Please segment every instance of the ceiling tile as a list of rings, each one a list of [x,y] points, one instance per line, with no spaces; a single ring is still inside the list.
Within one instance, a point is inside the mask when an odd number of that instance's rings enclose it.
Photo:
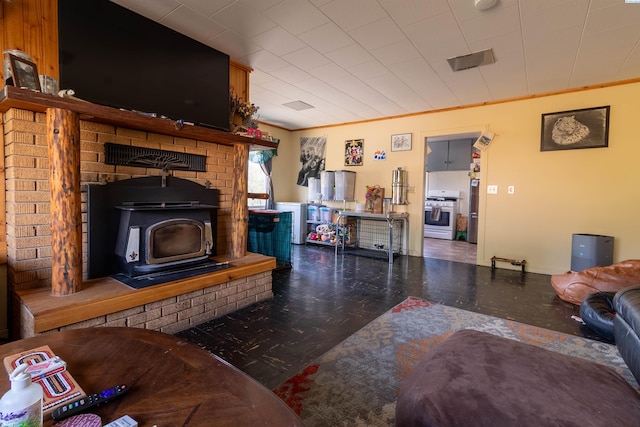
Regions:
[[[210,16],[210,18],[219,25],[223,26],[238,34],[244,38],[250,39],[275,27],[277,25],[268,18],[261,14],[259,10],[243,2],[235,2],[229,6]]]
[[[294,65],[295,65],[304,70],[312,69],[326,64],[330,62],[327,58],[309,47],[307,47],[283,56],[284,59]]]
[[[252,68],[261,70],[268,73],[291,65],[286,61],[274,54],[263,49],[259,51],[251,54],[250,57],[244,59],[242,63]]]
[[[334,22],[340,27],[347,32],[384,18],[388,15],[377,1],[367,0],[334,0],[320,7],[321,10]]]
[[[162,18],[161,22],[165,25],[175,30],[196,40],[203,42],[212,38],[224,32],[225,28],[210,21],[205,17],[184,6],[181,6]]]
[[[471,53],[467,44],[455,20],[454,16],[450,13],[445,13],[432,18],[429,18],[413,24],[406,26],[404,30],[408,37],[425,59],[429,61],[436,60],[446,61],[447,58],[465,54]]]
[[[379,0],[381,5],[387,12],[398,26],[402,27],[409,24],[415,23],[421,20],[449,11],[449,5],[446,0]]]
[[[374,60],[374,57],[362,47],[356,44],[352,44],[343,48],[327,53],[327,57],[337,64],[345,68],[348,68],[360,64]]]
[[[294,84],[301,81],[311,78],[310,74],[293,65],[292,65],[273,71],[271,74],[277,78],[284,81]]]
[[[389,45],[401,41],[405,39],[405,35],[390,18],[385,18],[362,26],[349,32],[349,35],[353,37],[363,48],[370,50]]]
[[[324,54],[353,44],[354,42],[352,38],[346,33],[340,29],[337,25],[332,22],[327,23],[319,26],[297,35],[300,39],[319,52]]]
[[[275,55],[282,56],[303,48],[307,45],[281,27],[274,27],[259,35],[250,39],[250,41],[275,54]]]
[[[205,16],[209,16],[232,4],[235,0],[182,0],[182,3],[197,12]]]
[[[264,12],[264,15],[268,17],[282,27],[294,35],[298,35],[309,30],[311,28],[326,24],[329,20],[324,14],[313,5],[306,0],[285,0]]]
[[[158,21],[179,7],[181,3],[174,0],[111,0],[112,2],[131,10],[152,20]]]
[[[414,45],[404,38],[403,40],[380,48],[370,50],[371,52],[383,65],[387,66],[401,62],[405,62],[409,60],[421,57],[420,53],[415,49]]]
[[[244,59],[249,56],[257,53],[262,50],[262,48],[241,37],[229,30],[225,30],[224,32],[204,42],[206,44],[216,49],[229,55],[232,60],[248,65],[250,61]]]
[[[519,10],[516,6],[505,8],[499,8],[496,13],[479,15],[478,17],[464,21],[460,23],[464,36],[468,43],[475,42],[514,32],[519,31],[521,27],[520,23]]]

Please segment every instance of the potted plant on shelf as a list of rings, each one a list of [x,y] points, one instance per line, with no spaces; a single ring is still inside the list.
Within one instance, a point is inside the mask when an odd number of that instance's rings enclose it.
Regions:
[[[230,96],[230,131],[234,133],[246,133],[256,138],[256,131],[258,128],[257,118],[255,116],[259,108],[259,107],[252,103],[243,101],[238,95],[231,91]]]

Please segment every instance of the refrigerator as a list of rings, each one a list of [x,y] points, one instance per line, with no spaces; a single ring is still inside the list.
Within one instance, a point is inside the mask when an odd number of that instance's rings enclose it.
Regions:
[[[480,179],[473,179],[470,181],[469,204],[469,214],[467,234],[467,242],[477,244],[478,228],[479,197],[480,193]]]
[[[307,203],[291,202],[275,202],[275,210],[282,212],[292,212],[292,222],[291,243],[296,244],[304,244],[306,240],[307,216]]]

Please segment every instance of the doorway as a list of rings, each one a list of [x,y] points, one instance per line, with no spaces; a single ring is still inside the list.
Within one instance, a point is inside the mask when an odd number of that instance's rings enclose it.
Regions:
[[[470,184],[471,179],[473,143],[481,135],[481,131],[432,136],[425,137],[425,157],[424,161],[425,171],[425,201],[429,190],[455,190],[460,192],[459,207],[459,214],[469,218]],[[448,260],[473,264],[477,264],[477,245],[464,240],[461,235],[458,240],[452,240],[433,238],[423,238],[423,257]],[[447,141],[449,147],[448,151],[453,158],[454,154],[458,159],[446,159],[448,166],[437,165],[429,168],[427,162],[431,151],[430,142],[435,147],[441,148]],[[460,152],[465,153],[462,161],[459,160]],[[439,162],[443,155],[439,154],[435,157]]]

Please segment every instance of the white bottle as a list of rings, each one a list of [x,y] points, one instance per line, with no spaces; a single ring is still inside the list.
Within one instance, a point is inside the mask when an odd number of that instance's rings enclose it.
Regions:
[[[42,409],[43,397],[43,391],[41,386],[33,382],[31,376],[24,371],[28,368],[28,364],[22,363],[10,374],[11,388],[0,400],[0,425],[5,426],[26,426],[41,427],[43,424],[43,413]]]

